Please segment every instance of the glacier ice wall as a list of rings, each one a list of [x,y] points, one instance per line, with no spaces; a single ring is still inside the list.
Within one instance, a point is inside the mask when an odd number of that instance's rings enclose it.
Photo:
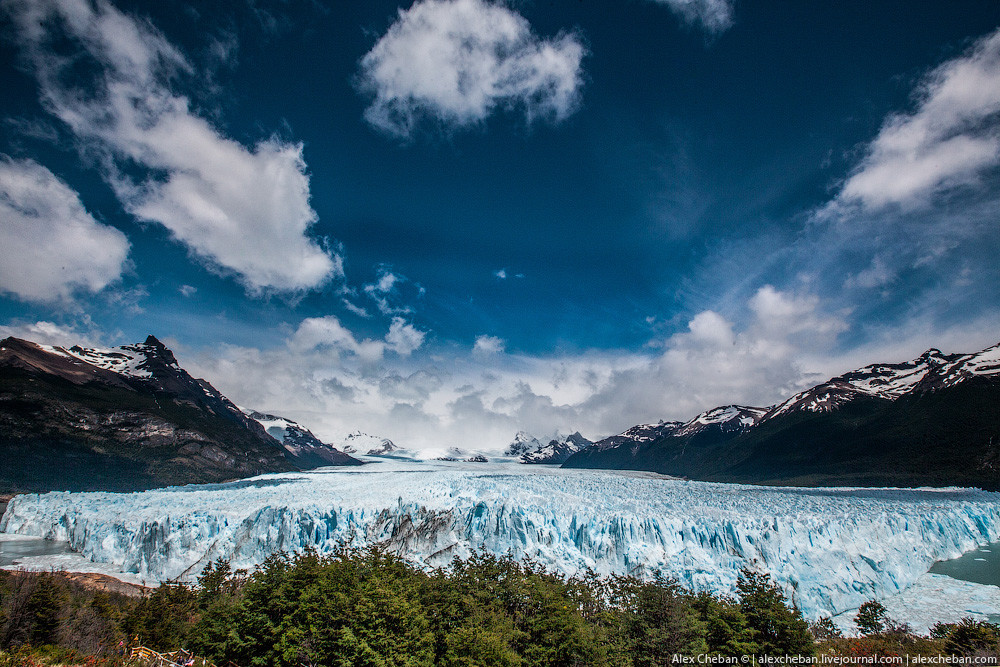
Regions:
[[[981,544],[1000,539],[1000,495],[974,490],[818,489],[755,487],[664,479],[648,473],[526,468],[518,465],[387,461],[355,468],[272,475],[226,484],[176,487],[129,494],[60,492],[15,497],[0,523],[0,531],[63,540],[92,560],[112,564],[149,581],[194,578],[207,563],[221,556],[241,568],[251,568],[278,551],[294,552],[310,545],[325,554],[347,544],[358,546],[379,543],[422,566],[438,566],[478,549],[529,557],[568,574],[590,568],[600,573],[667,574],[693,590],[733,591],[740,568],[748,566],[769,572],[809,617],[833,614],[906,589],[937,560],[955,557]]]

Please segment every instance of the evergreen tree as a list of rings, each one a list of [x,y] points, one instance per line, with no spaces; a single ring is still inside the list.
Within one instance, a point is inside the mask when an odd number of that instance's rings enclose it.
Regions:
[[[854,623],[863,634],[868,635],[881,633],[885,629],[888,620],[886,607],[876,600],[871,600],[864,603],[860,606],[854,619]]]
[[[760,654],[767,655],[810,655],[814,653],[814,644],[811,637],[808,624],[797,609],[789,608],[783,593],[779,587],[772,582],[769,575],[765,573],[756,573],[745,567],[741,572],[737,584],[740,608],[747,621]]]

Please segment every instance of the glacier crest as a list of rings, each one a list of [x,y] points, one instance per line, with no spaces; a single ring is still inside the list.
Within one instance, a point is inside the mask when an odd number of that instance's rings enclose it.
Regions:
[[[531,473],[516,464],[386,462],[357,468],[273,475],[228,484],[176,487],[131,494],[58,493],[16,496],[0,524],[0,531],[68,540],[73,548],[94,561],[109,563],[151,581],[192,580],[212,559],[228,558],[236,568],[251,568],[278,551],[296,552],[310,545],[325,554],[346,545],[361,546],[378,543],[422,566],[439,566],[477,550],[531,557],[546,566],[566,572],[628,573],[647,577],[658,570],[694,590],[733,591],[740,569],[747,566],[769,572],[809,618],[830,615],[900,592],[925,573],[935,560],[950,558],[1000,537],[1000,495],[973,490],[831,489],[768,488],[671,480],[645,474],[553,469]]]

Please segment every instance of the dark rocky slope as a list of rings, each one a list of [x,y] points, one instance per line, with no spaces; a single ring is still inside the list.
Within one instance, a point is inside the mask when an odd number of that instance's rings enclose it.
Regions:
[[[151,336],[142,344],[104,350],[44,346],[11,337],[0,342],[0,461],[0,493],[57,490],[133,490],[184,483],[216,482],[270,472],[292,471],[299,468],[280,443],[207,382],[190,376],[161,342]]]
[[[700,480],[745,483],[808,485],[905,486],[975,486],[992,490],[1000,490],[1000,370],[998,346],[970,355],[944,355],[933,349],[910,363],[871,365],[815,386],[771,408],[717,408],[686,423],[674,422],[635,428],[599,442],[569,458],[564,467],[646,470]],[[734,418],[720,423],[704,416],[728,410]]]

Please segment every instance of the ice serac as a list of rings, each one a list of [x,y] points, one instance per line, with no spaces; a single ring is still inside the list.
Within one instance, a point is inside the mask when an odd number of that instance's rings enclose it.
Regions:
[[[191,579],[212,559],[229,558],[234,567],[253,567],[278,550],[297,551],[309,545],[326,554],[345,544],[361,545],[379,543],[421,566],[443,565],[476,549],[528,557],[569,574],[590,567],[600,573],[665,574],[696,590],[732,591],[741,567],[767,570],[810,618],[855,608],[868,599],[896,595],[925,573],[931,564],[1000,538],[1000,495],[976,490],[834,489],[768,488],[662,479],[650,475],[531,467],[514,463],[410,462],[386,461],[357,468],[337,468],[318,473],[284,473],[219,485],[177,487],[132,494],[101,493],[26,495],[15,497],[0,525],[0,531],[69,540],[73,547],[95,561],[111,563],[146,580]]]

